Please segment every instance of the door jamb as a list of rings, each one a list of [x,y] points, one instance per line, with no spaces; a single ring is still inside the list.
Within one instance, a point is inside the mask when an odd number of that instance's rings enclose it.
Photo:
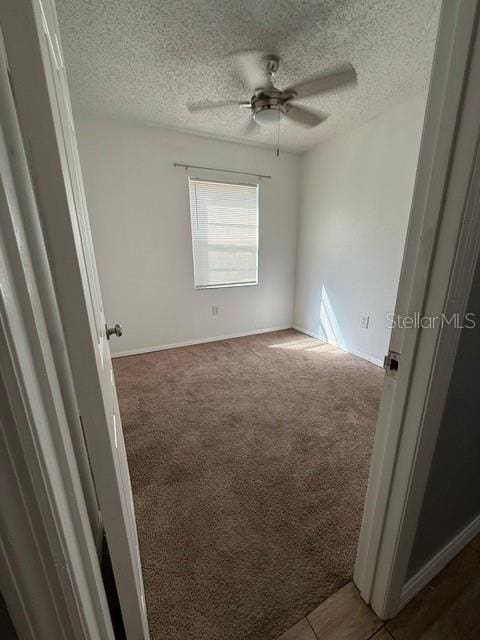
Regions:
[[[85,249],[90,253],[87,211],[83,209],[80,172],[75,176],[77,183],[72,184],[70,159],[75,164],[77,157],[68,94],[58,75],[64,76],[63,58],[55,11],[54,0],[2,0],[0,15],[11,72],[11,82],[39,210],[52,280],[54,285],[68,361],[72,376],[91,467],[115,579],[125,632],[128,637],[145,640],[149,637],[146,607],[133,502],[122,431],[119,426],[114,380],[103,320],[95,312],[95,302],[91,300],[89,288],[93,281],[87,274],[90,256],[84,254]]]
[[[480,243],[480,226],[478,221],[479,181],[477,150],[480,128],[480,93],[476,81],[480,67],[480,37],[478,31],[479,0],[457,0],[443,4],[422,141],[403,266],[399,294],[396,312],[405,315],[419,314],[426,316],[457,313],[462,316],[466,308]],[[382,619],[393,617],[406,602],[402,595],[411,551],[460,334],[453,326],[431,329],[393,330],[390,348],[401,353],[401,363],[396,382],[386,374],[384,396],[390,394],[388,404],[380,410],[365,509],[356,561],[354,580],[364,598]]]
[[[48,261],[40,241],[32,246],[31,235],[38,227],[38,213],[9,79],[8,62],[0,29],[0,277],[2,284],[0,291],[0,455],[2,518],[0,522],[0,587],[17,633],[22,639],[43,640],[54,638],[61,640],[114,640],[113,632],[93,532],[70,431],[48,321],[44,306],[56,303],[55,299],[42,297],[42,278],[49,278]],[[61,335],[54,338],[61,342]]]

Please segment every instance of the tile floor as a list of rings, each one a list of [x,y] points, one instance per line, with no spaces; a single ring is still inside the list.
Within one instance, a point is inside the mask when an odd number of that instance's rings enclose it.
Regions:
[[[348,584],[322,603],[312,612],[281,636],[278,640],[478,640],[480,636],[480,535],[458,555],[450,564],[401,611],[397,617],[384,623],[374,613],[361,599],[353,583]]]

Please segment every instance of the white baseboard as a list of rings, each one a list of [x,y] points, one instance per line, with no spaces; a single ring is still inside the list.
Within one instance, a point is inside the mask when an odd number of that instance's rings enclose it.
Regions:
[[[326,340],[322,337],[304,328],[294,324],[293,328],[300,332],[327,343],[338,348],[343,351],[364,359],[381,368],[383,368],[383,361],[377,358],[368,355],[359,351],[352,350],[345,347],[335,342]]]
[[[456,536],[438,553],[430,560],[411,578],[407,581],[402,590],[400,604],[400,609],[402,608],[420,592],[456,555],[480,533],[480,514],[464,529]]]
[[[112,354],[112,358],[116,358],[147,353],[152,352],[212,342],[276,331],[292,328],[300,332],[332,345],[346,352],[366,360],[380,367],[383,367],[383,362],[366,354],[356,351],[349,350],[340,345],[324,339],[306,329],[296,325],[281,325],[267,328],[221,335],[210,337],[161,345],[157,345],[122,351]]]
[[[277,331],[291,329],[292,324],[273,327],[234,333],[211,337],[179,342],[175,343],[143,347],[119,352],[112,354],[112,358],[116,358],[134,355],[138,355],[146,353],[188,346],[230,339]]]

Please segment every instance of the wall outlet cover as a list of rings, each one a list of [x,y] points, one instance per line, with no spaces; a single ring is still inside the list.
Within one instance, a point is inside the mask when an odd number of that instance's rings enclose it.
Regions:
[[[369,316],[361,316],[360,321],[360,326],[363,328],[368,329],[369,323]]]

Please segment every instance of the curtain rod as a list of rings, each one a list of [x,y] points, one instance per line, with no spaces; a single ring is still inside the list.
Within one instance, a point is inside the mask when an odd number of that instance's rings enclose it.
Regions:
[[[245,172],[234,170],[228,170],[209,167],[187,164],[174,162],[173,165],[175,167],[182,167],[186,169],[190,168],[197,169],[209,170],[219,172],[224,172],[236,174],[252,176],[256,177],[261,178],[271,179],[271,176],[262,174]]]

